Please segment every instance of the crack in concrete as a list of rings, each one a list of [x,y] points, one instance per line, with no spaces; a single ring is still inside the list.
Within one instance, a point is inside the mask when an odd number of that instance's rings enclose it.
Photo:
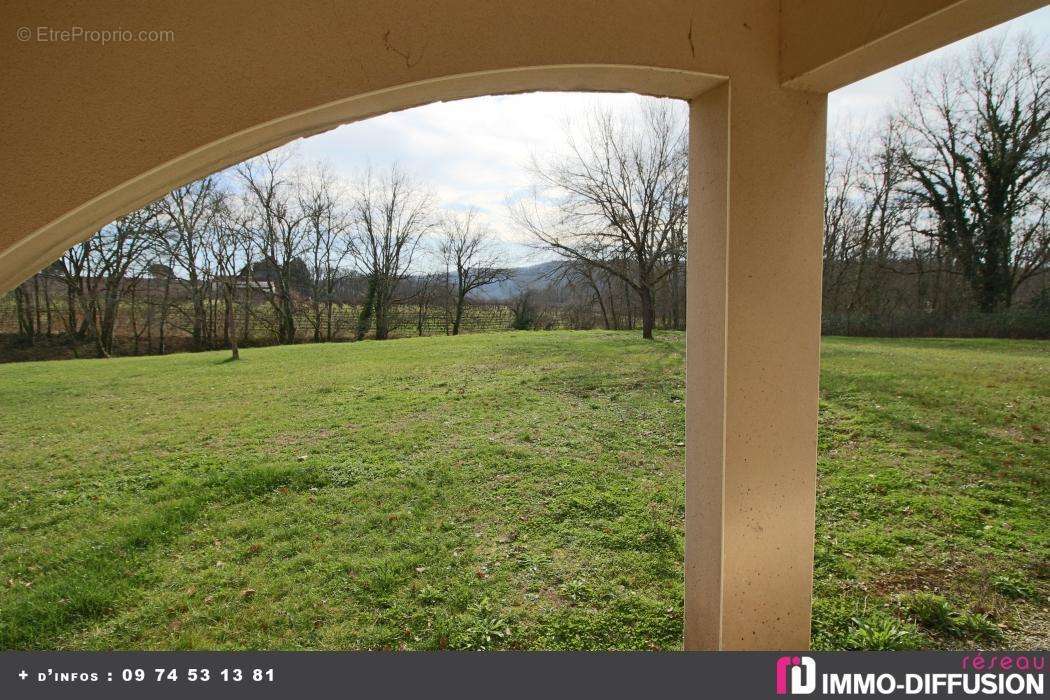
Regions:
[[[425,43],[417,56],[413,59],[411,48],[407,51],[403,51],[394,46],[390,40],[391,30],[388,29],[383,36],[383,42],[386,50],[395,54],[403,59],[407,68],[411,69],[419,63],[425,53],[428,44]]]

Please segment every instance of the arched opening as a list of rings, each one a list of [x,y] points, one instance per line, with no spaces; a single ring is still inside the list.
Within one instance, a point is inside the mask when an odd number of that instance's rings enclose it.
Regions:
[[[682,70],[573,64],[466,74],[400,86],[311,109],[257,125],[178,156],[120,184],[39,229],[0,257],[0,270],[15,280],[113,216],[140,206],[174,186],[295,138],[372,114],[437,100],[545,89],[625,91],[689,100],[689,222],[687,332],[692,358],[687,367],[685,618],[685,647],[690,649],[806,647],[809,636],[815,445],[815,395],[819,334],[819,274],[802,274],[818,270],[825,96],[785,90],[770,71],[735,79]],[[789,348],[793,363],[769,363],[767,349]]]
[[[418,82],[355,96],[285,116],[227,136],[161,164],[101,194],[33,232],[0,254],[0,279],[9,288],[53,260],[68,247],[119,216],[160,197],[173,188],[298,138],[327,131],[340,125],[383,114],[425,104],[473,97],[540,91],[632,92],[644,95],[690,100],[726,80],[722,77],[686,71],[651,67],[608,65],[559,65],[465,74]]]
[[[580,449],[582,444],[575,448],[577,455],[563,458],[572,462],[574,473],[564,481],[547,472],[541,476],[546,479],[556,478],[560,485],[564,484],[564,493],[550,493],[550,513],[545,515],[573,536],[583,535],[582,527],[571,525],[572,521],[586,516],[593,511],[612,518],[625,509],[644,512],[649,507],[643,502],[647,495],[632,493],[631,480],[627,479],[611,484],[601,483],[603,468],[609,473],[617,472],[617,457],[602,449]],[[309,489],[327,484],[323,475],[318,482],[303,469],[271,469],[262,467],[246,469],[241,478],[235,479],[236,485],[228,487],[212,482],[203,487],[200,499],[177,497],[173,491],[159,493],[157,506],[160,513],[158,527],[170,536],[176,537],[182,517],[193,518],[217,498],[228,496],[235,502],[244,502],[257,495],[272,499],[284,517],[292,517],[293,506],[286,502],[311,497]],[[654,521],[651,527],[643,525],[623,533],[607,533],[601,536],[612,543],[610,547],[627,551],[636,546],[640,557],[651,556],[660,562],[659,566],[650,567],[656,572],[646,571],[643,576],[657,576],[674,581],[675,598],[680,596],[678,584],[681,576],[679,543],[680,531],[676,533],[667,523]],[[400,520],[410,519],[414,501],[434,501],[436,496],[432,489],[416,498],[403,498],[398,502],[398,496],[387,483],[382,485],[382,491],[374,494],[378,498],[390,499],[387,523],[372,521],[378,516],[373,512],[366,521],[357,520],[329,523],[330,527],[345,531],[349,528],[370,527],[370,546],[375,547],[386,537],[400,536]],[[621,602],[623,610],[610,610],[610,615],[620,614],[626,617],[646,615],[654,618],[652,623],[667,646],[678,646],[681,625],[681,607],[677,602],[669,606],[656,606],[651,598],[630,598]],[[534,591],[523,591],[522,595],[547,596],[557,605],[584,603],[603,604],[597,597],[608,592],[597,585],[598,581],[572,577],[564,581],[561,585]],[[362,579],[353,589],[360,595],[373,595],[367,591],[376,587],[400,585],[402,573],[398,567],[381,557],[364,569],[350,565],[337,575],[352,580]],[[492,532],[480,529],[479,534],[491,535],[499,541],[493,546],[514,550],[515,556],[528,556],[528,552],[519,545],[512,546],[522,528],[514,521],[528,516],[525,510],[510,513],[510,523],[495,523],[508,526]],[[500,613],[479,602],[480,607],[470,613],[478,617],[479,636],[469,644],[485,644],[483,637],[490,632],[498,636],[491,643],[498,642]],[[239,542],[244,552],[238,555],[253,558],[265,549],[266,553],[287,545],[281,539],[284,533],[281,527],[274,527],[271,536],[263,535],[262,543]],[[679,411],[679,419],[674,439],[661,446],[680,453],[684,444],[680,432],[680,414],[684,397],[679,387],[671,397],[661,397],[659,410]],[[629,382],[628,377],[613,371],[584,380],[586,391],[595,392],[595,401],[608,400],[603,391],[595,382],[611,386]],[[376,468],[376,463],[366,458],[358,458],[348,472],[336,478],[367,483],[376,477],[368,471]],[[113,571],[105,568],[100,560],[90,559],[82,582],[87,586],[94,576],[103,586],[113,584]],[[422,569],[416,575],[422,580],[426,569],[439,567],[444,562],[454,563],[460,552],[454,547],[435,560],[419,559],[412,567]],[[322,397],[332,397],[347,390],[346,383],[330,375],[323,385],[309,388]],[[289,575],[287,585],[304,585],[313,590],[325,590],[330,583],[321,583],[327,575],[323,568],[316,576],[307,576],[303,580]],[[413,481],[435,480],[434,469],[420,464],[413,464],[401,478]],[[573,645],[573,639],[588,640],[594,637],[581,636],[581,630],[564,629],[561,633],[565,637],[556,639],[544,638],[541,643],[552,645]],[[673,504],[662,504],[672,511],[679,527],[684,505],[681,501],[681,475],[676,475]],[[491,575],[484,560],[474,560],[459,579],[483,578]],[[515,489],[515,481],[522,476],[511,474],[497,474],[501,486],[499,499],[509,498]],[[241,528],[216,528],[213,539],[218,542],[240,537],[252,528],[246,525]],[[630,437],[625,443],[626,450],[631,453],[628,457],[637,468],[645,460]],[[504,447],[508,459],[528,459],[528,446]],[[450,347],[446,355],[460,366],[477,365],[479,358],[457,358],[455,349]],[[242,590],[244,601],[256,595],[262,596],[262,586],[257,594],[253,586],[246,584]],[[416,592],[423,596],[448,595],[448,591],[436,591],[432,588]],[[309,556],[299,555],[289,567],[309,564]],[[310,461],[309,447],[294,445],[306,462]],[[194,557],[193,567],[215,567],[212,563]],[[192,548],[207,547],[207,541],[193,537]],[[665,499],[670,498],[662,489],[657,489],[654,498]],[[162,393],[172,397],[167,391],[157,392],[155,387],[147,392],[152,395]],[[562,437],[571,439],[572,431],[566,427]],[[377,604],[385,602],[384,596],[375,593]],[[455,523],[446,522],[451,533],[455,535]],[[531,442],[533,438],[516,435],[513,438]],[[632,643],[632,638],[623,638],[620,642],[628,646]],[[379,383],[372,386],[377,395],[382,393]],[[564,356],[566,351],[551,347],[552,354],[558,352]],[[629,351],[644,354],[644,348],[636,347]],[[148,537],[143,537],[143,549],[149,548]],[[455,469],[462,470],[471,466],[452,464]],[[588,352],[586,345],[578,345],[576,350]],[[680,362],[681,348],[668,353],[673,356],[677,351]],[[452,413],[449,417],[455,420],[465,418]],[[385,446],[377,442],[375,449],[380,452]],[[516,82],[515,87],[537,84]],[[293,462],[297,455],[282,455]],[[639,640],[645,635],[652,632],[639,631]],[[322,368],[327,360],[319,359],[318,366]],[[623,431],[630,431],[633,426],[623,425]],[[116,542],[113,547],[124,547],[124,542]],[[265,429],[263,425],[256,423],[254,429]],[[489,415],[483,418],[488,421],[493,420],[493,416]],[[460,645],[465,642],[460,639],[452,642]],[[487,632],[483,625],[489,625],[493,628]],[[422,426],[414,426],[413,430],[420,431]],[[232,564],[227,563],[223,568],[231,568]],[[271,496],[273,491],[279,493],[277,497]],[[220,555],[222,559],[230,560],[226,555]],[[359,374],[352,382],[362,379]],[[168,503],[161,499],[172,497]],[[586,87],[595,83],[581,83]],[[353,498],[361,499],[363,495],[359,494]],[[134,523],[131,528],[138,527],[140,523]],[[285,565],[282,561],[282,571],[286,571]],[[186,590],[197,585],[191,583]],[[597,482],[588,483],[591,477]],[[392,380],[388,375],[383,381]],[[486,358],[480,358],[483,366]],[[206,553],[200,552],[201,556],[207,557]],[[586,464],[591,459],[595,464]],[[607,347],[599,351],[608,352]],[[341,426],[335,426],[335,433]],[[70,598],[75,597],[70,590]],[[325,428],[326,433],[333,429]]]

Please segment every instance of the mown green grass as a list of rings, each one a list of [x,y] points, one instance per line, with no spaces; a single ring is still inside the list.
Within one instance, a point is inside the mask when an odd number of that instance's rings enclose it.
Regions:
[[[667,333],[651,344],[625,332],[496,333],[492,334],[243,350],[242,362],[225,362],[225,353],[0,365],[0,648],[172,648],[263,649],[440,648],[673,649],[681,646],[684,395],[682,335]],[[1050,345],[1036,342],[828,340],[824,346],[813,642],[818,648],[1047,646],[1047,432],[1050,413]]]

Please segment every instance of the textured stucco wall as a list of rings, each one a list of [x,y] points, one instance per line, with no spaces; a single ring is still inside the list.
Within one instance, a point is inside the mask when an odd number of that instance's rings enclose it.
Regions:
[[[0,65],[5,66],[4,106],[0,123],[4,137],[0,210],[5,211],[5,225],[0,231],[0,251],[78,206],[184,154],[269,121],[358,95],[456,75],[536,66],[598,64],[667,67],[720,75],[755,70],[753,56],[776,51],[776,2],[756,0],[698,3],[681,1],[486,0],[307,2],[165,2],[135,3],[6,2],[0,29]],[[17,27],[172,30],[174,42],[114,43],[17,41]],[[440,92],[415,96],[409,91],[376,109],[391,109],[444,97]],[[270,144],[251,143],[247,152],[230,153],[208,165],[218,167]]]

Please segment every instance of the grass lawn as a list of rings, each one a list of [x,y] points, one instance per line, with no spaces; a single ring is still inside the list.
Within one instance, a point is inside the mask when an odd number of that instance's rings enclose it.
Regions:
[[[684,388],[682,334],[662,334],[655,343],[616,332],[533,332],[243,350],[240,363],[225,362],[225,353],[1,365],[0,379],[0,648],[135,649],[574,648],[672,649],[681,647]],[[1047,473],[1050,469],[1050,345],[1045,342],[825,339],[823,351],[813,643],[816,648],[998,647],[1045,648],[1050,641]]]

